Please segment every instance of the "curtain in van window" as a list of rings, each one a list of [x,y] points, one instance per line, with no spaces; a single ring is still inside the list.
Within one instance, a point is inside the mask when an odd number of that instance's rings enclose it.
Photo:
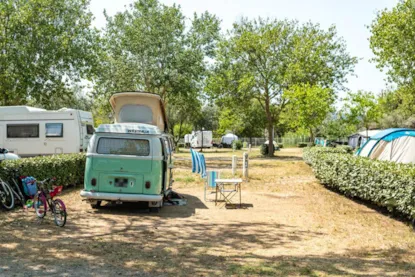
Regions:
[[[139,139],[134,139],[112,138],[100,138],[98,142],[97,151],[98,154],[108,154],[121,155],[144,156],[149,156],[150,152],[149,140]]]
[[[46,131],[46,137],[63,137],[63,124],[61,123],[46,123],[45,127]]]
[[[153,120],[153,114],[151,108],[147,106],[143,105],[133,105],[129,104],[122,107],[119,114],[119,122],[127,122],[146,123],[151,124]]]

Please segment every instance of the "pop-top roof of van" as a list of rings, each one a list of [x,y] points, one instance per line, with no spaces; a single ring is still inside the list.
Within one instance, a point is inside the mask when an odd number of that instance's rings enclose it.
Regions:
[[[115,119],[115,123],[143,123],[157,126],[161,130],[165,132],[167,131],[167,120],[163,102],[160,96],[156,94],[144,92],[121,92],[113,95],[110,99],[110,103],[114,112]]]
[[[140,123],[119,123],[117,124],[102,124],[96,129],[96,133],[110,133],[131,134],[146,134],[155,135],[162,134],[162,133],[158,127],[153,125]]]

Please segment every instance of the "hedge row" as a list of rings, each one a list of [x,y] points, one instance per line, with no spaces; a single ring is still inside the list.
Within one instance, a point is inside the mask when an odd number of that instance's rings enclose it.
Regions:
[[[2,161],[0,164],[0,177],[5,180],[9,180],[10,177],[8,173],[12,169],[20,168],[20,175],[35,177],[37,180],[41,180],[52,177],[56,177],[56,184],[66,186],[73,184],[83,183],[83,180],[85,168],[85,160],[86,162],[85,154],[79,153],[81,154],[70,154],[47,156],[42,156],[31,158],[8,161]]]
[[[373,160],[348,154],[345,154],[345,150],[334,148],[306,148],[304,151],[304,160],[311,165],[318,179],[326,186],[333,188],[350,197],[357,198],[368,201],[382,207],[386,207],[389,211],[398,212],[410,219],[415,220],[415,165]]]

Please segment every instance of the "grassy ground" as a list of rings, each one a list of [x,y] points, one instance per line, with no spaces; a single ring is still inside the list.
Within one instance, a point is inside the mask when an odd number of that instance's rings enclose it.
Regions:
[[[107,206],[95,212],[79,196],[79,189],[67,190],[62,196],[69,209],[68,224],[62,229],[54,226],[50,217],[42,221],[37,221],[32,211],[0,212],[0,276],[39,276],[44,274],[66,276],[113,276],[117,275],[142,276],[223,276],[227,275],[274,276],[415,276],[415,235],[413,229],[406,224],[326,189],[315,180],[311,170],[301,159],[302,151],[297,149],[283,149],[274,159],[260,158],[256,149],[250,155],[250,181],[243,184],[243,195],[244,209],[225,209],[203,199],[203,186],[200,177],[190,172],[189,152],[176,153],[175,190],[186,196],[189,205],[177,207],[164,207],[159,214],[150,214],[136,206],[128,205],[115,207]],[[217,152],[206,153],[208,169],[220,169],[225,176],[230,176],[232,154],[242,158],[242,151],[221,150]]]

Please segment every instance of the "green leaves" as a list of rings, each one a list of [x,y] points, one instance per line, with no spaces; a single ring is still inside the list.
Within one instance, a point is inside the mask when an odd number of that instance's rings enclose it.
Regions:
[[[78,184],[83,182],[85,167],[85,163],[86,159],[85,154],[67,154],[63,155],[41,156],[38,157],[9,161],[3,161],[0,165],[0,177],[6,181],[10,177],[7,173],[10,169],[22,167],[19,173],[23,176],[32,176],[39,180],[55,177],[56,179],[56,184],[66,186],[72,184]]]
[[[373,93],[363,91],[359,91],[356,93],[349,92],[345,100],[344,108],[346,120],[350,123],[355,124],[357,128],[362,127],[369,130],[369,125],[378,121],[381,115],[380,107],[379,107],[377,99]]]
[[[317,86],[312,86],[309,84],[304,84],[300,85],[296,85],[285,92],[285,97],[287,98],[288,102],[286,109],[285,120],[290,123],[291,123],[292,127],[301,127],[310,130],[310,136],[313,142],[314,138],[314,131],[313,129],[320,125],[326,117],[329,112],[333,109],[332,105],[334,102],[334,97],[333,93],[330,89]]]
[[[312,166],[317,178],[325,185],[335,189],[348,196],[366,200],[382,207],[386,207],[390,211],[396,211],[406,216],[411,219],[415,219],[415,165],[411,164],[400,164],[392,162],[373,160],[344,153],[347,149],[314,147],[304,149],[304,160]]]
[[[300,25],[297,21],[281,20],[259,19],[250,21],[243,18],[240,23],[235,23],[233,28],[219,45],[216,61],[213,72],[209,77],[206,90],[213,96],[221,100],[225,98],[232,98],[240,102],[253,99],[259,102],[266,117],[269,140],[272,140],[273,126],[278,125],[282,114],[288,102],[287,92],[297,85],[305,85],[324,88],[320,93],[332,92],[329,100],[333,99],[334,89],[341,88],[346,76],[352,72],[357,59],[347,53],[344,41],[337,37],[335,27],[325,31],[317,24],[308,23]],[[292,109],[300,109],[300,100],[297,105],[293,105]],[[303,118],[316,118],[304,114]],[[324,110],[328,111],[324,105],[318,105]],[[304,108],[303,111],[311,112],[309,108]],[[305,125],[303,122],[296,125]],[[320,122],[320,110],[318,118]],[[314,90],[308,90],[314,93]]]
[[[89,2],[85,0],[6,0],[0,2],[0,105],[20,105],[31,101],[48,108],[51,103],[51,98],[56,99],[73,96],[72,85],[78,83],[84,78],[92,80],[95,75],[97,61],[96,50],[98,46],[98,32],[90,27],[92,15],[87,9]]]
[[[369,27],[372,34],[370,38],[370,46],[375,56],[373,60],[377,63],[379,68],[386,69],[390,80],[401,85],[414,84],[415,79],[415,69],[414,65],[415,59],[415,46],[413,42],[415,35],[415,11],[412,0],[399,1],[396,6],[390,10],[384,10],[378,13],[376,18]]]

